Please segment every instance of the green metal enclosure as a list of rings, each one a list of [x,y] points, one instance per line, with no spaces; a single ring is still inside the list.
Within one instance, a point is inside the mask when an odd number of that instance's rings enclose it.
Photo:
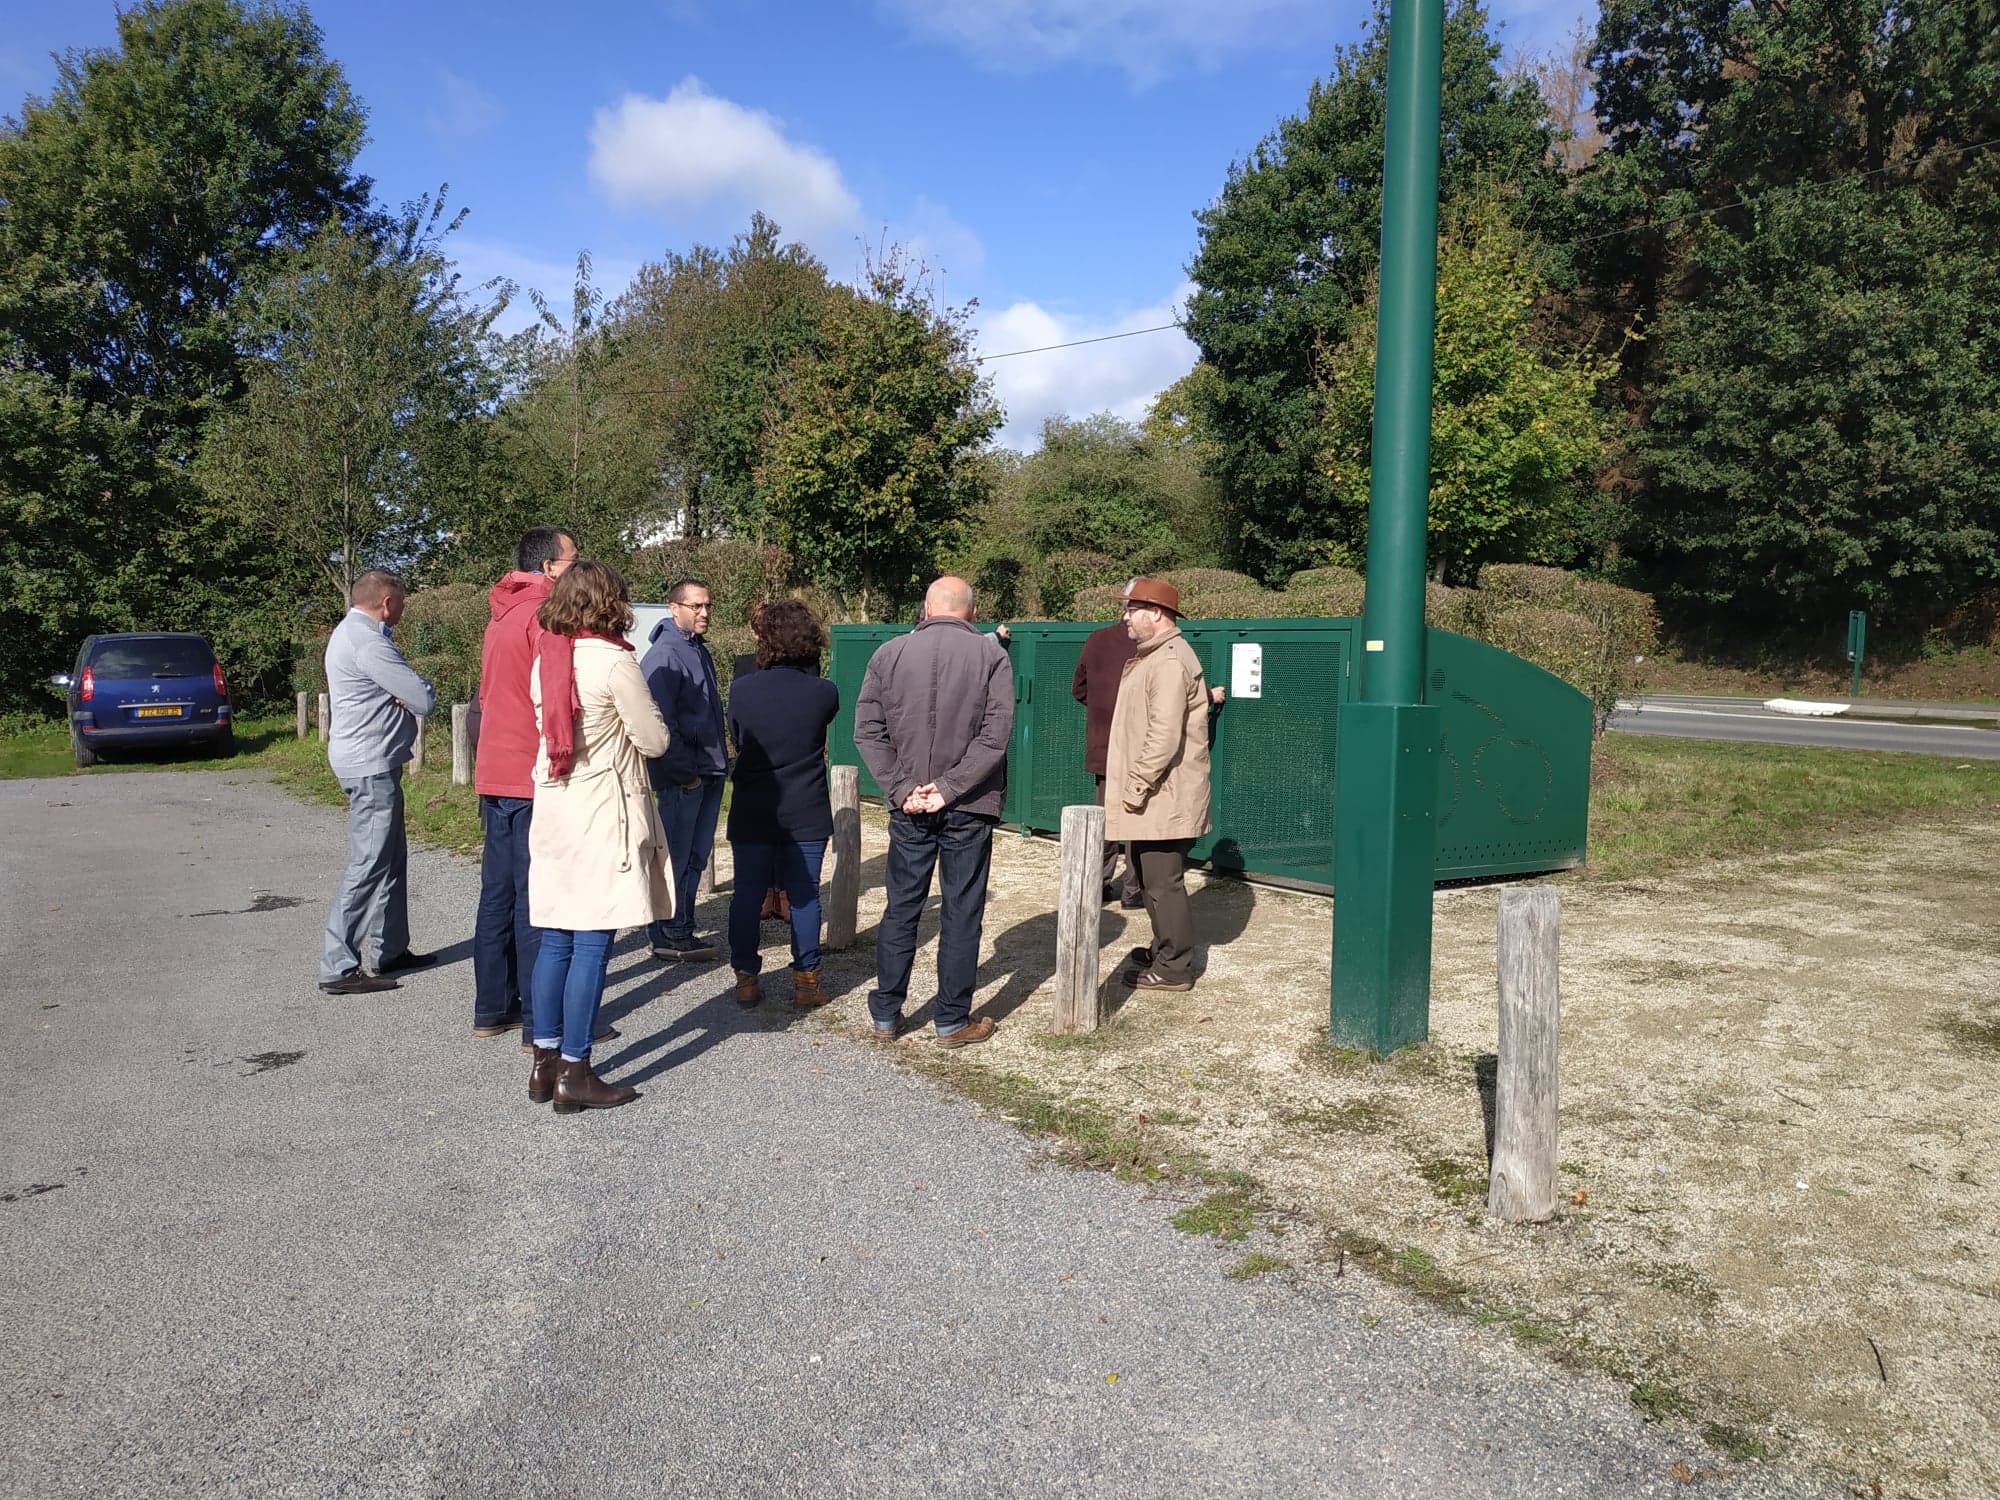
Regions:
[[[1203,662],[1210,683],[1233,687],[1228,703],[1213,715],[1211,814],[1215,832],[1196,846],[1193,856],[1217,867],[1331,887],[1336,774],[1343,706],[1354,700],[1360,621],[1344,619],[1186,621],[1182,632]],[[1429,629],[1426,701],[1443,709],[1444,734],[1437,792],[1437,880],[1542,872],[1574,867],[1585,859],[1592,709],[1584,694],[1520,657],[1467,637]],[[1085,714],[1069,690],[1084,641],[1099,624],[1031,622],[1009,625],[1018,710],[1010,750],[1006,821],[1027,830],[1058,832],[1063,806],[1093,800],[1094,781],[1083,769]],[[841,708],[829,738],[833,761],[860,766],[864,793],[881,795],[852,745],[854,705],[868,660],[879,645],[908,626],[834,626],[829,674],[841,690]],[[1232,646],[1261,647],[1261,697],[1239,696],[1231,682]]]

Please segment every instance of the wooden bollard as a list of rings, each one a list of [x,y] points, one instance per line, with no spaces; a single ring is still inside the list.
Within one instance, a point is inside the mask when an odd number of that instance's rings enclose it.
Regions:
[[[451,704],[452,746],[452,780],[455,785],[470,785],[473,779],[474,750],[469,721],[470,705],[463,703]]]
[[[1555,1212],[1558,1163],[1559,895],[1549,885],[1505,888],[1500,899],[1497,938],[1499,1031],[1494,1140],[1488,1211],[1507,1223],[1547,1220]]]
[[[415,735],[413,745],[413,769],[421,770],[424,764],[426,731],[428,720],[425,715],[415,715]]]
[[[305,739],[309,732],[310,721],[309,694],[301,690],[296,696],[296,738]]]
[[[319,738],[324,741],[328,738],[330,731],[330,699],[327,693],[322,692],[317,695],[317,725]]]
[[[828,895],[825,905],[825,947],[844,950],[854,944],[858,920],[861,852],[858,766],[832,765],[829,773],[833,828],[827,877]]]
[[[1053,1031],[1065,1035],[1097,1031],[1101,1022],[1099,967],[1105,810],[1095,805],[1072,805],[1062,809]]]

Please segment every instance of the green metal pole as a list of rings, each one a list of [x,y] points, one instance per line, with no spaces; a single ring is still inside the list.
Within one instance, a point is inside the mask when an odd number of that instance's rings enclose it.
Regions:
[[[1425,666],[1424,601],[1435,306],[1442,0],[1391,0],[1367,586],[1358,700],[1346,707],[1340,731],[1334,862],[1336,903],[1329,1034],[1332,1043],[1385,1053],[1427,1038],[1440,710],[1422,703]]]

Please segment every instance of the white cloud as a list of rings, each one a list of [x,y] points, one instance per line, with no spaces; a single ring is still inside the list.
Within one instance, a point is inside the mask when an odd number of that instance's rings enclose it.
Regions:
[[[877,0],[881,9],[920,35],[957,48],[985,66],[1008,72],[1066,63],[1105,64],[1119,68],[1140,81],[1152,82],[1178,65],[1213,66],[1223,56],[1279,41],[1291,47],[1329,34],[1329,7],[1306,0],[1238,0],[1227,6],[1212,0]]]
[[[1159,392],[1193,368],[1198,356],[1195,346],[1179,330],[1135,333],[1175,322],[1192,287],[1184,283],[1168,299],[1110,320],[1064,317],[1030,301],[1018,302],[980,321],[978,351],[987,356],[1130,333],[1134,336],[993,360],[984,366],[1007,413],[1007,423],[996,438],[1001,444],[1026,451],[1039,447],[1042,421],[1050,415],[1082,417],[1105,410],[1132,422],[1142,418]]]
[[[438,97],[425,116],[426,125],[435,134],[449,138],[475,137],[486,133],[504,117],[504,111],[498,100],[475,83],[449,70],[441,70]]]
[[[590,174],[621,207],[661,211],[720,206],[743,214],[760,210],[778,222],[790,237],[819,242],[860,224],[860,207],[833,159],[817,148],[788,139],[778,118],[709,93],[697,78],[688,77],[661,100],[634,93],[597,112],[591,132]]]

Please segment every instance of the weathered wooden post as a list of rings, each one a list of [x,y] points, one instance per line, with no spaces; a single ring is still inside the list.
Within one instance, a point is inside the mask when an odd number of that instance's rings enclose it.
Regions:
[[[452,780],[455,785],[470,785],[473,779],[473,744],[469,721],[470,705],[457,702],[451,706],[452,744]]]
[[[317,695],[317,724],[319,738],[323,741],[327,740],[330,730],[330,701],[328,693],[322,692]]]
[[[712,850],[710,857],[704,866],[697,885],[697,900],[705,900],[714,896],[717,888],[717,873],[718,851]]]
[[[310,722],[309,693],[301,691],[296,694],[296,738],[303,739],[308,737]]]
[[[1550,886],[1516,886],[1501,893],[1497,935],[1499,1031],[1494,1140],[1488,1211],[1507,1222],[1546,1221],[1555,1211],[1558,1162],[1559,896]]]
[[[425,715],[415,715],[416,730],[413,748],[413,769],[421,770],[424,764],[426,731],[428,721]]]
[[[1095,805],[1072,805],[1062,809],[1053,1030],[1060,1035],[1094,1032],[1102,1022],[1099,977],[1100,931],[1105,810]]]
[[[857,928],[861,853],[859,798],[859,767],[849,765],[830,766],[830,787],[833,827],[827,878],[829,891],[825,907],[825,947],[843,950],[854,943]]]

